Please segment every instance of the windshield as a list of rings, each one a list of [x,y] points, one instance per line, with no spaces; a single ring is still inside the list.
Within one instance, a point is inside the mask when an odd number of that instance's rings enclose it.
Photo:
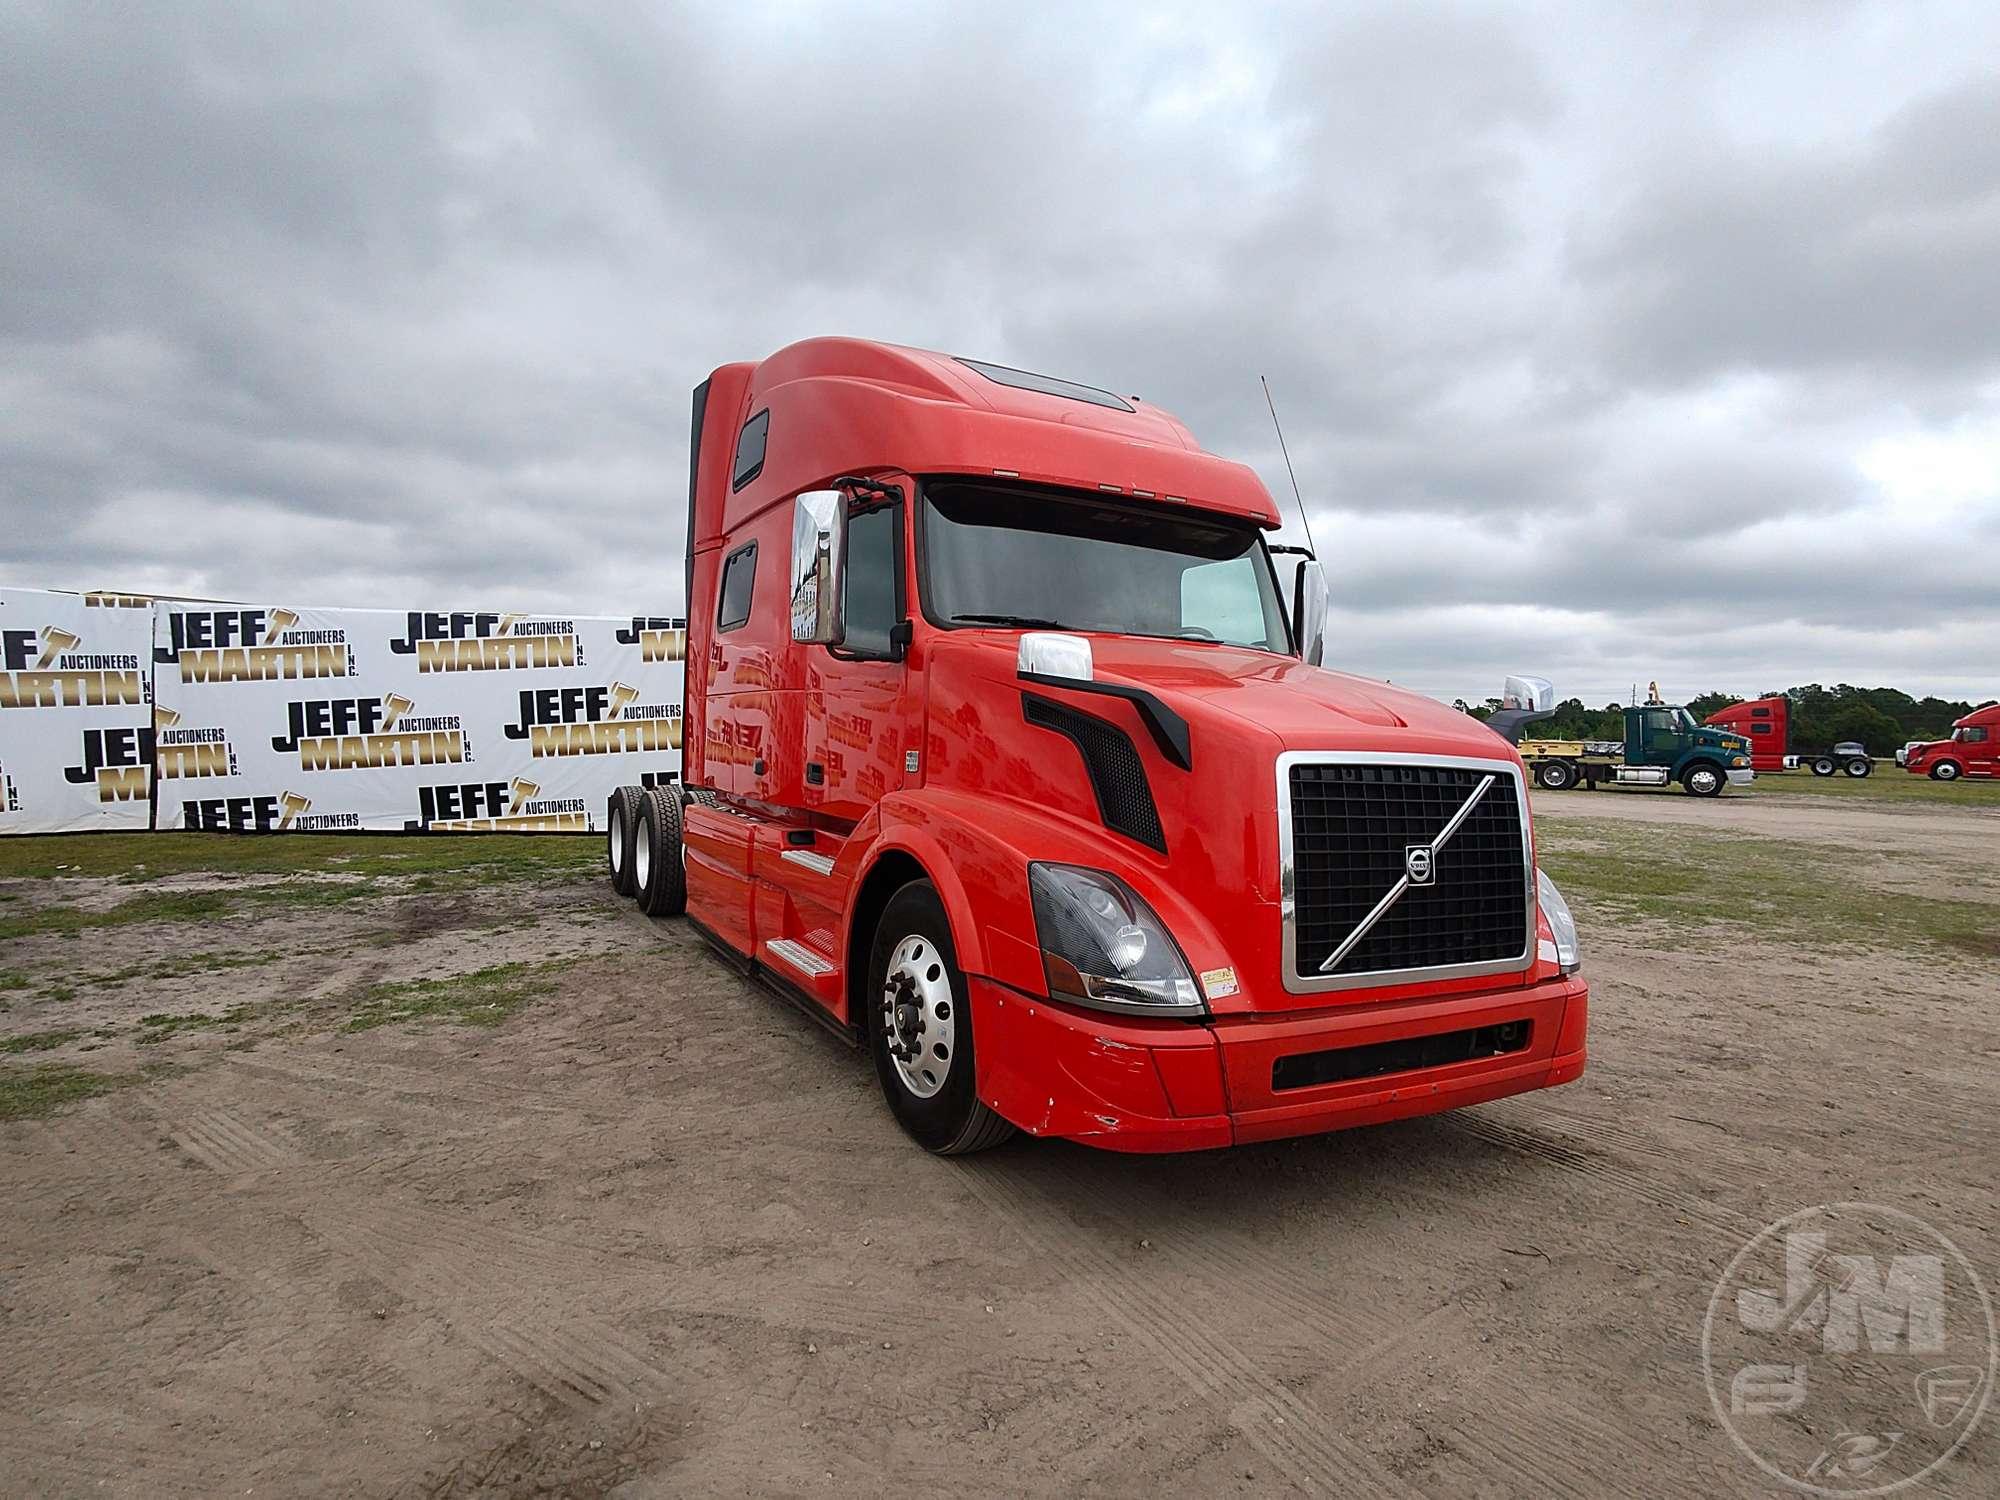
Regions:
[[[1690,713],[1684,708],[1679,708],[1674,711],[1676,728],[1684,732],[1691,731],[1697,727]]]
[[[923,576],[926,612],[944,625],[1014,625],[1221,642],[1276,652],[1290,652],[1289,639],[1261,536],[1254,525],[1200,513],[1178,514],[1085,497],[1069,498],[971,481],[933,481],[925,487]]]

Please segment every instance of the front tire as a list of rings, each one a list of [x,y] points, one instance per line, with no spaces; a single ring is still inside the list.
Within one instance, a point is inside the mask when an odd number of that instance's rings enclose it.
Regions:
[[[635,826],[633,856],[630,865],[639,909],[650,918],[678,915],[686,909],[685,863],[680,799],[673,787],[656,787],[645,790],[641,803],[642,817]]]
[[[1931,779],[1944,782],[1955,781],[1961,775],[1961,769],[1957,763],[1947,760],[1934,764],[1928,773]]]
[[[1854,758],[1846,762],[1844,769],[1849,777],[1857,779],[1868,777],[1872,772],[1872,761],[1864,758]]]
[[[1551,759],[1537,766],[1535,773],[1536,783],[1548,790],[1565,790],[1575,783],[1575,770],[1566,762]]]
[[[996,1146],[1012,1135],[1013,1127],[977,1099],[974,1040],[966,979],[958,966],[948,918],[933,885],[916,880],[898,890],[884,907],[871,944],[863,999],[870,1050],[888,1106],[906,1132],[927,1150],[940,1155],[966,1154]]]
[[[632,867],[635,826],[640,815],[641,788],[634,786],[618,786],[609,796],[607,807],[607,865],[611,886],[616,894],[629,898],[635,894]]]
[[[1718,796],[1726,784],[1726,778],[1719,767],[1704,763],[1689,768],[1684,776],[1684,787],[1689,794],[1699,797],[1710,798]]]

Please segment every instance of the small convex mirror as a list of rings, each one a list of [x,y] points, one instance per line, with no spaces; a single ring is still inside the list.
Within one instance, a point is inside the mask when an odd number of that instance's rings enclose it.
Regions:
[[[795,642],[833,646],[842,644],[845,636],[842,603],[844,597],[843,572],[846,554],[847,495],[837,489],[800,492],[795,501],[791,562],[791,606],[792,636]]]

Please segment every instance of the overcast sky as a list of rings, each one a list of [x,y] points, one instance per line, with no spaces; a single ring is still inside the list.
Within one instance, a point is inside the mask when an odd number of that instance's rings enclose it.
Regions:
[[[1983,699],[2000,693],[2000,7],[1985,3],[1330,7],[936,5],[97,5],[0,1],[0,584],[154,590],[296,603],[659,612],[679,606],[688,390],[714,366],[827,332],[885,338],[1024,366],[1141,395],[1180,414],[1208,448],[1256,464],[1289,515],[1293,503],[1257,378],[1270,376],[1336,601],[1334,661],[1444,696],[1485,697],[1507,670],[1531,670],[1598,704],[1656,677],[1670,696],[1849,680]]]

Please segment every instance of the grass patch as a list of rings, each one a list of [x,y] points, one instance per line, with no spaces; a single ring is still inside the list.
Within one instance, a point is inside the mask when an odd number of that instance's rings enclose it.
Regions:
[[[1802,947],[1897,952],[1919,942],[1956,955],[1990,956],[2000,952],[2000,903],[1886,891],[1848,876],[1886,861],[1887,855],[1849,849],[1841,854],[1848,871],[1831,870],[1823,854],[1786,841],[1600,820],[1551,820],[1538,825],[1538,855],[1551,876],[1589,919],[1652,918],[1680,927],[1712,925],[1748,927],[1763,937]]]
[[[1840,773],[1832,777],[1817,777],[1806,771],[1760,773],[1749,794],[1792,793],[1861,802],[1949,806],[1979,806],[2000,811],[2000,781],[1937,782],[1890,765],[1879,765],[1868,778],[1853,778]]]
[[[17,971],[7,970],[0,970],[0,991],[16,990],[28,988],[31,982],[27,976]]]
[[[10,1037],[0,1038],[0,1054],[15,1055],[36,1051],[54,1050],[86,1034],[80,1030],[53,1030]]]
[[[66,1003],[72,1001],[76,998],[76,992],[74,988],[65,984],[56,984],[50,986],[46,993],[46,999],[58,1003]]]
[[[151,963],[133,965],[123,969],[90,976],[87,982],[99,985],[115,985],[143,979],[162,980],[271,964],[292,956],[279,950],[246,952],[207,951],[177,956]]]
[[[141,1081],[141,1076],[105,1074],[62,1064],[41,1064],[30,1067],[0,1066],[0,1120],[19,1120],[45,1117],[70,1104]]]
[[[455,834],[451,835],[347,834],[234,835],[164,832],[160,833],[55,835],[0,840],[0,879],[68,876],[120,877],[139,882],[188,873],[267,874],[336,871],[367,876],[476,872],[488,877],[572,874],[595,868],[602,861],[601,843],[595,838],[524,834]]]
[[[90,928],[147,923],[204,920],[224,914],[231,908],[228,896],[212,892],[158,892],[135,896],[107,910],[93,911],[66,905],[52,905],[0,916],[0,941],[47,933],[77,933]]]
[[[535,965],[517,962],[490,967],[459,976],[379,984],[371,987],[343,1029],[352,1033],[388,1024],[427,1021],[469,1025],[496,1026],[531,1001],[553,990],[556,964]]]
[[[157,1045],[184,1031],[215,1029],[233,1030],[262,1013],[265,1008],[253,1003],[241,1003],[218,1014],[195,1012],[178,1014],[155,1013],[140,1017],[141,1033],[137,1040],[139,1045]]]

